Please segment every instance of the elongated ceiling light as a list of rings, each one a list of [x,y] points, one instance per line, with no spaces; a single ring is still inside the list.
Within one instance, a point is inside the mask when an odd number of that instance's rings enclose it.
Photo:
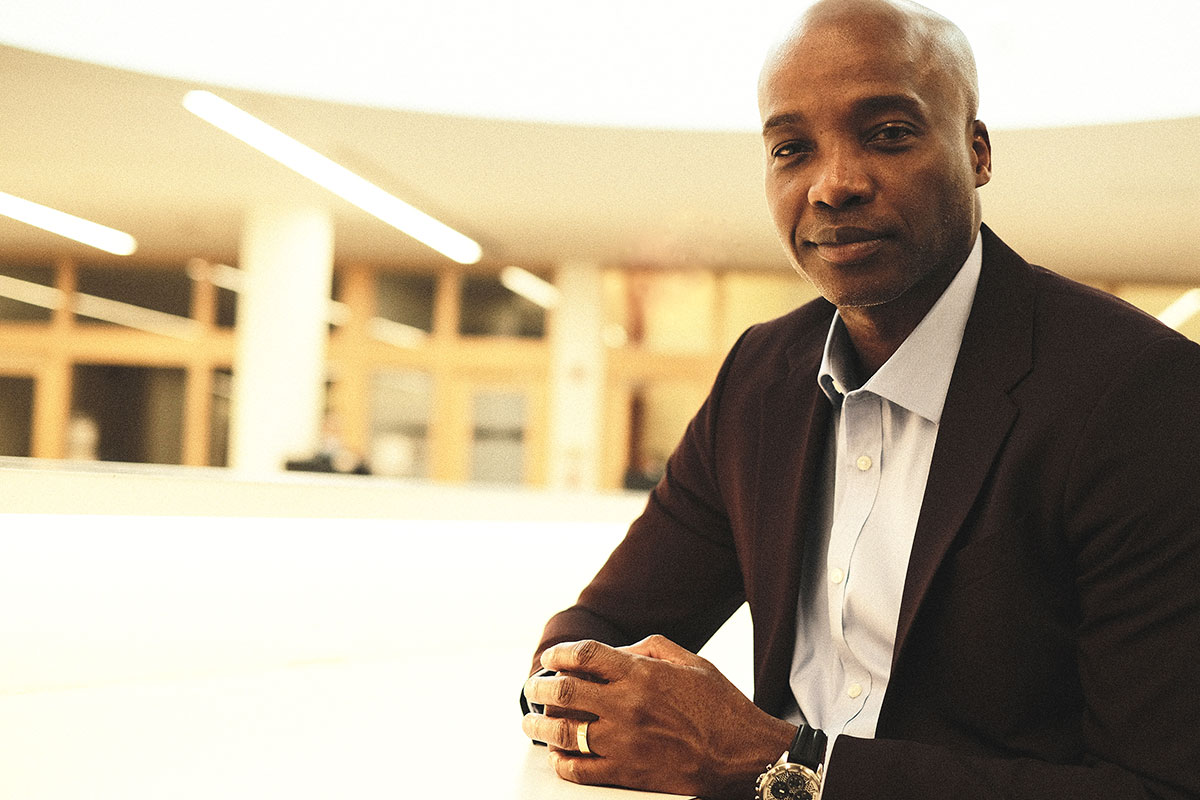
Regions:
[[[136,240],[128,234],[0,191],[0,214],[50,232],[117,255],[130,255],[137,249]]]
[[[211,124],[251,146],[351,203],[459,263],[472,265],[482,258],[482,249],[478,243],[389,193],[333,161],[232,104],[207,91],[193,90],[185,95],[183,102],[185,108]]]
[[[419,346],[428,339],[428,334],[419,328],[375,316],[368,320],[368,335],[377,340],[397,347],[410,348]],[[244,275],[242,270],[224,264],[212,263],[195,257],[187,265],[188,275],[194,280],[207,280],[214,285],[240,294],[244,287]],[[351,316],[350,305],[329,299],[327,309],[328,322],[336,326],[343,326],[349,323]]]
[[[507,266],[500,272],[500,279],[503,286],[513,292],[546,309],[550,309],[556,306],[561,296],[559,289],[552,284],[529,271],[517,266]]]
[[[74,293],[74,312],[80,315],[156,334],[192,340],[198,336],[199,326],[195,320],[135,305],[83,293]],[[0,274],[0,296],[28,304],[52,310],[61,308],[66,301],[66,294],[59,289],[6,276]]]

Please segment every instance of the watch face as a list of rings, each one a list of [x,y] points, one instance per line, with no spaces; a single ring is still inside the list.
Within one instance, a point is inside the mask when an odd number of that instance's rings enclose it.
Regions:
[[[769,775],[762,795],[765,800],[814,800],[818,797],[819,785],[817,778],[804,768],[789,764],[773,775]]]

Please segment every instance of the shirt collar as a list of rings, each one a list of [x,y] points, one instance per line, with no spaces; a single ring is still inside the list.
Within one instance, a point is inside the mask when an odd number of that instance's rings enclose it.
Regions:
[[[939,299],[901,346],[859,390],[876,394],[936,424],[939,422],[968,316],[971,310],[982,264],[982,237],[977,233],[974,246],[962,267]],[[818,384],[835,406],[858,383],[850,366],[853,362],[849,355],[850,342],[839,312],[831,323],[818,376]]]

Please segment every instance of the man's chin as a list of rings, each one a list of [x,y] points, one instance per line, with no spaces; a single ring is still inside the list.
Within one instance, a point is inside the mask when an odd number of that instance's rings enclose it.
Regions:
[[[878,308],[894,301],[903,296],[907,287],[898,289],[894,287],[869,286],[871,287],[846,287],[821,293],[825,298],[840,309],[863,309]]]

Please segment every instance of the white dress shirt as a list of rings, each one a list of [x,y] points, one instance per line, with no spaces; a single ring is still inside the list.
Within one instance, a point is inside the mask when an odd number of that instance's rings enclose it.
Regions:
[[[817,381],[833,405],[824,472],[824,490],[807,533],[798,610],[798,627],[790,683],[797,706],[789,718],[798,725],[802,720],[828,733],[831,751],[839,734],[873,738],[889,679],[900,605],[915,531],[944,402],[975,293],[982,262],[981,238],[977,235],[973,251],[942,296],[892,357],[861,386],[853,372],[849,338],[839,315],[834,315]]]

